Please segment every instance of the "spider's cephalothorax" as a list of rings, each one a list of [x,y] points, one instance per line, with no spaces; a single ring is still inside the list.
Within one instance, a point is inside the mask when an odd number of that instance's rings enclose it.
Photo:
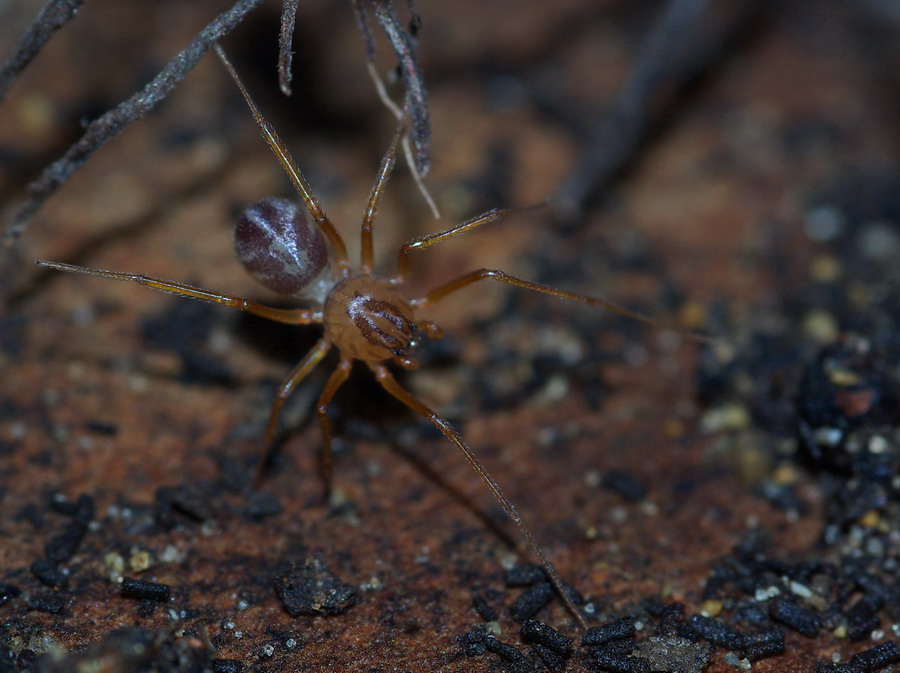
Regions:
[[[415,299],[399,290],[409,271],[409,254],[414,250],[421,250],[500,218],[512,210],[494,209],[448,229],[408,241],[399,250],[396,276],[386,279],[373,275],[373,228],[379,200],[391,173],[403,127],[399,127],[382,161],[366,207],[361,230],[361,255],[359,272],[351,271],[344,241],[325,214],[304,177],[272,126],[265,120],[222,50],[217,47],[217,53],[239,88],[263,136],[294,185],[310,217],[301,208],[284,199],[268,198],[249,207],[237,224],[234,234],[236,255],[248,272],[267,287],[285,294],[314,301],[314,308],[285,309],[270,307],[245,298],[139,274],[82,267],[58,262],[38,261],[39,265],[61,270],[135,282],[165,292],[233,307],[279,322],[302,325],[322,324],[325,332],[315,346],[297,364],[278,388],[269,416],[265,437],[266,451],[272,446],[280,412],[286,398],[334,346],[341,355],[317,402],[316,415],[322,431],[324,472],[327,485],[331,475],[331,430],[325,408],[346,379],[354,361],[365,363],[383,389],[436,427],[459,450],[520,530],[543,566],[561,598],[582,627],[586,628],[585,618],[575,606],[550,561],[500,487],[453,426],[399,384],[384,363],[389,361],[409,369],[418,365],[411,355],[418,329],[432,338],[440,338],[440,329],[432,322],[415,320],[414,313],[473,283],[489,279],[615,312],[659,327],[665,325],[605,301],[539,284],[493,269],[478,269],[462,275]],[[687,333],[688,337],[700,342],[711,339]],[[256,483],[267,460],[260,459]]]
[[[371,276],[352,276],[337,282],[325,300],[323,321],[326,338],[336,346],[344,357],[373,363],[390,360],[406,368],[414,368],[417,364],[411,356],[411,350],[415,347],[416,325],[413,319],[413,309],[405,295],[391,283]]]

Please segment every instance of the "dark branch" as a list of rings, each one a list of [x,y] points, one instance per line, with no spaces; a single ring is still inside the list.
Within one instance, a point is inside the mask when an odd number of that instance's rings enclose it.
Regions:
[[[0,70],[0,101],[3,100],[18,76],[27,66],[53,34],[57,30],[73,18],[84,0],[50,0],[41,10],[32,25],[19,41],[15,50]]]
[[[368,24],[368,16],[364,6],[361,4],[361,0],[351,0],[353,6],[356,13],[357,23],[358,28],[362,34],[366,45],[367,56],[368,62],[374,64],[376,59],[376,51],[374,39]]]
[[[291,70],[292,62],[292,42],[299,0],[283,0],[279,41],[279,58],[278,63],[279,85],[282,92],[285,96],[290,96],[292,92],[291,87],[292,74]]]
[[[412,138],[416,151],[416,168],[422,176],[427,175],[430,168],[430,124],[427,103],[427,95],[422,74],[417,60],[413,38],[402,27],[397,17],[391,0],[373,0],[375,15],[386,34],[400,63],[400,74],[406,90],[406,106],[409,112],[411,122]],[[412,12],[413,31],[418,30],[419,22],[418,13]]]
[[[663,92],[671,92],[691,74],[695,73],[696,40],[695,32],[710,0],[669,0],[656,24],[646,40],[629,79],[600,122],[585,148],[580,163],[560,188],[558,204],[562,213],[570,217],[579,213],[587,200],[607,183],[631,157],[644,134],[653,116],[653,105]]]
[[[240,23],[246,14],[260,4],[263,0],[239,0],[233,6],[204,28],[187,47],[173,58],[166,66],[145,88],[89,124],[82,138],[69,148],[63,156],[44,170],[40,177],[28,185],[28,197],[15,216],[3,238],[4,246],[13,246],[38,209],[88,159],[91,154],[116,135],[128,124],[142,117],[159,103],[183,79],[210,47]]]

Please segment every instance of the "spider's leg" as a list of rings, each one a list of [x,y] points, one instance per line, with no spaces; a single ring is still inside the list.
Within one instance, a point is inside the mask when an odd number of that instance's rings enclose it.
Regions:
[[[266,429],[263,452],[257,465],[252,488],[257,488],[261,480],[273,446],[273,440],[280,412],[286,400],[297,386],[317,365],[321,361],[331,348],[331,342],[323,338],[310,350],[281,383],[273,401]]]
[[[274,321],[291,324],[310,324],[322,322],[322,311],[303,309],[282,309],[271,307],[234,295],[216,292],[183,283],[161,279],[153,276],[85,267],[69,264],[44,260],[36,260],[37,265],[61,271],[90,275],[117,280],[134,282],[167,293],[237,308]]]
[[[328,405],[341,385],[348,379],[352,366],[352,360],[342,358],[336,369],[331,374],[317,402],[316,412],[322,435],[322,467],[326,490],[326,495],[330,494],[332,479],[332,457],[330,424],[326,413]]]
[[[630,310],[609,301],[563,290],[508,274],[502,270],[482,268],[465,274],[428,292],[424,297],[414,299],[409,303],[418,308],[428,306],[459,290],[479,281],[489,279],[499,281],[513,286],[546,294],[563,299],[574,301],[594,307],[601,308],[657,328],[672,330],[695,342],[706,343],[717,343],[717,339],[686,330],[678,326],[660,321]]]
[[[566,591],[556,570],[525,524],[521,516],[511,502],[502,491],[499,485],[465,442],[457,430],[447,421],[401,386],[397,382],[386,366],[379,364],[368,364],[380,385],[390,394],[436,427],[460,452],[482,479],[508,516],[518,527],[543,566],[551,582],[568,609],[577,620],[583,629],[587,630],[587,624],[583,616],[574,604]]]

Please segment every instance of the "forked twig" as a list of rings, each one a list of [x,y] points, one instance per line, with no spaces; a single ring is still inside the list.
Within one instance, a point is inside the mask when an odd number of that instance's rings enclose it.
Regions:
[[[435,219],[441,219],[441,215],[436,203],[427,188],[415,162],[408,133],[404,133],[401,143],[405,159],[417,188],[429,207]],[[370,61],[367,65],[367,70],[373,82],[379,98],[399,122],[404,122],[407,113],[398,107],[388,94],[384,83],[378,73],[374,63]]]
[[[432,199],[425,190],[421,180],[429,173],[431,163],[430,124],[424,80],[415,51],[415,37],[421,25],[421,19],[412,0],[406,0],[410,18],[409,31],[404,30],[394,11],[393,0],[368,0],[373,6],[375,14],[399,60],[401,77],[406,91],[406,107],[411,122],[413,142],[416,150],[413,159],[408,140],[404,140],[404,153],[419,188],[436,217],[440,217]],[[278,67],[280,88],[285,95],[291,95],[292,40],[299,0],[283,0],[279,44],[279,54]],[[373,73],[376,57],[375,41],[368,24],[368,15],[363,4],[366,0],[351,0],[357,19],[357,24],[365,42],[370,75]],[[396,115],[396,106],[389,102],[376,74],[373,78],[381,100]]]
[[[415,168],[421,176],[426,176],[430,169],[431,160],[430,121],[427,104],[427,93],[415,49],[415,34],[421,24],[412,2],[407,2],[411,15],[411,24],[410,33],[404,30],[394,10],[393,0],[371,0],[376,18],[383,29],[400,63],[399,71],[406,93],[405,107],[410,118],[412,140],[415,147]],[[354,0],[359,26],[366,40],[369,62],[374,64],[375,58],[374,40],[369,32],[366,13],[359,0]]]
[[[180,52],[140,91],[90,123],[81,138],[67,150],[65,154],[45,169],[39,178],[28,185],[28,197],[16,213],[2,240],[3,244],[8,247],[14,245],[36,212],[51,195],[98,149],[122,130],[128,124],[142,117],[156,106],[177,85],[212,46],[242,21],[246,14],[260,4],[263,0],[238,0],[230,9],[220,15],[203,29],[185,49]]]

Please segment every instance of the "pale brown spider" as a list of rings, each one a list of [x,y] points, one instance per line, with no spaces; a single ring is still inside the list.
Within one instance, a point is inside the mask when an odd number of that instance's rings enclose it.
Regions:
[[[404,129],[400,125],[381,163],[362,221],[360,271],[351,270],[343,239],[326,216],[309,185],[274,129],[264,118],[220,46],[215,51],[238,86],[262,134],[301,197],[314,223],[294,204],[283,199],[267,198],[251,206],[237,223],[234,233],[236,254],[249,273],[268,288],[284,294],[316,301],[319,308],[283,309],[266,306],[250,300],[155,277],[40,260],[36,264],[60,270],[134,282],[169,293],[233,307],[279,322],[300,325],[323,324],[323,336],[281,383],[273,403],[265,433],[266,453],[272,445],[280,412],[287,397],[334,346],[340,353],[340,362],[330,376],[315,406],[323,443],[323,468],[327,485],[331,477],[331,433],[326,408],[341,385],[347,380],[354,360],[363,361],[388,393],[435,426],[463,455],[525,537],[561,598],[584,629],[587,623],[566,592],[555,569],[493,477],[449,422],[398,384],[385,363],[391,361],[408,370],[419,366],[413,355],[418,330],[423,330],[429,338],[439,338],[442,330],[432,322],[415,320],[418,311],[476,282],[488,279],[609,310],[656,326],[660,323],[608,302],[521,279],[499,270],[482,268],[462,275],[420,297],[410,297],[399,288],[408,275],[410,251],[424,249],[502,217],[515,209],[493,209],[449,229],[410,240],[399,248],[396,276],[386,279],[373,275],[373,225],[379,201],[394,166],[396,150]],[[257,482],[266,461],[264,453],[257,470]],[[706,341],[706,336],[688,335],[695,340]]]

